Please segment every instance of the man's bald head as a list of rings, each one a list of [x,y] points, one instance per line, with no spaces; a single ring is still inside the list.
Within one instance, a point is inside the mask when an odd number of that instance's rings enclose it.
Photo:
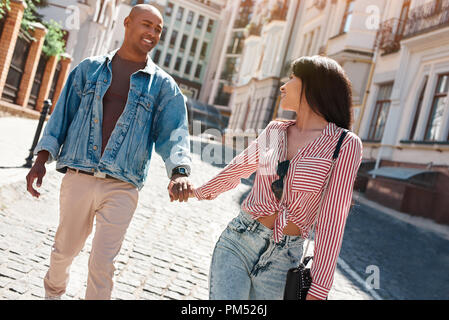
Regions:
[[[132,7],[132,8],[129,14],[129,17],[132,19],[143,13],[148,13],[150,12],[154,14],[160,18],[162,21],[163,19],[161,12],[154,6],[149,4],[139,4]]]

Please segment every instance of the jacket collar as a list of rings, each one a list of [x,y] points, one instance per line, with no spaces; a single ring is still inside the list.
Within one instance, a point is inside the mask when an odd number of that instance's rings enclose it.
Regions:
[[[155,73],[156,71],[156,66],[152,60],[149,54],[148,53],[147,58],[146,65],[144,69],[142,69],[142,71],[150,75]],[[106,60],[112,61],[112,59],[119,49],[120,48],[118,48],[106,54]]]

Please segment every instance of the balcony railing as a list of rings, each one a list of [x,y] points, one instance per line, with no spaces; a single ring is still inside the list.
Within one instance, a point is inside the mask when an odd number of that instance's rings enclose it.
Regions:
[[[396,18],[390,19],[382,23],[377,33],[376,44],[383,52],[385,54],[396,52],[400,49],[400,41],[405,38],[408,38],[443,27],[449,26],[449,0],[437,0],[415,8],[409,12],[409,15],[405,21]]]
[[[426,32],[446,26],[449,26],[449,0],[435,0],[424,5],[417,7],[410,11],[407,22],[405,26],[404,34],[404,38],[408,38]]]
[[[376,40],[376,45],[382,50],[384,54],[394,53],[400,49],[400,41],[402,38],[404,27],[404,21],[396,18],[392,18],[383,22],[380,27],[377,33]]]

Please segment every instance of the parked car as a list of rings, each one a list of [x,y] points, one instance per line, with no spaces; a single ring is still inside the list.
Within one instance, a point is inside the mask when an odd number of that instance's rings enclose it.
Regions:
[[[193,134],[193,122],[197,120],[200,124],[201,129],[201,133],[208,129],[217,129],[222,135],[227,125],[227,117],[222,116],[218,109],[215,106],[203,103],[192,99],[188,98],[186,103],[188,114],[189,128],[190,134]],[[196,131],[195,134],[199,134]]]

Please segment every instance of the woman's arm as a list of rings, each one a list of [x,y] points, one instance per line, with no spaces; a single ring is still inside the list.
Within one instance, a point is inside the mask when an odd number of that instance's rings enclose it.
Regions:
[[[236,187],[240,182],[242,178],[247,178],[257,170],[261,150],[267,145],[267,132],[271,124],[271,122],[253,142],[243,151],[238,155],[219,173],[205,184],[198,188],[194,189],[193,194],[198,200],[211,200],[216,198],[220,194]]]
[[[312,280],[313,279],[309,294],[320,299],[326,299],[332,285],[338,256],[340,251],[347,216],[351,205],[354,183],[362,158],[362,142],[356,135],[350,135],[351,139],[342,149],[334,167],[334,171],[328,185],[327,194],[323,200],[321,211],[316,227],[316,237],[313,263],[311,269]]]

